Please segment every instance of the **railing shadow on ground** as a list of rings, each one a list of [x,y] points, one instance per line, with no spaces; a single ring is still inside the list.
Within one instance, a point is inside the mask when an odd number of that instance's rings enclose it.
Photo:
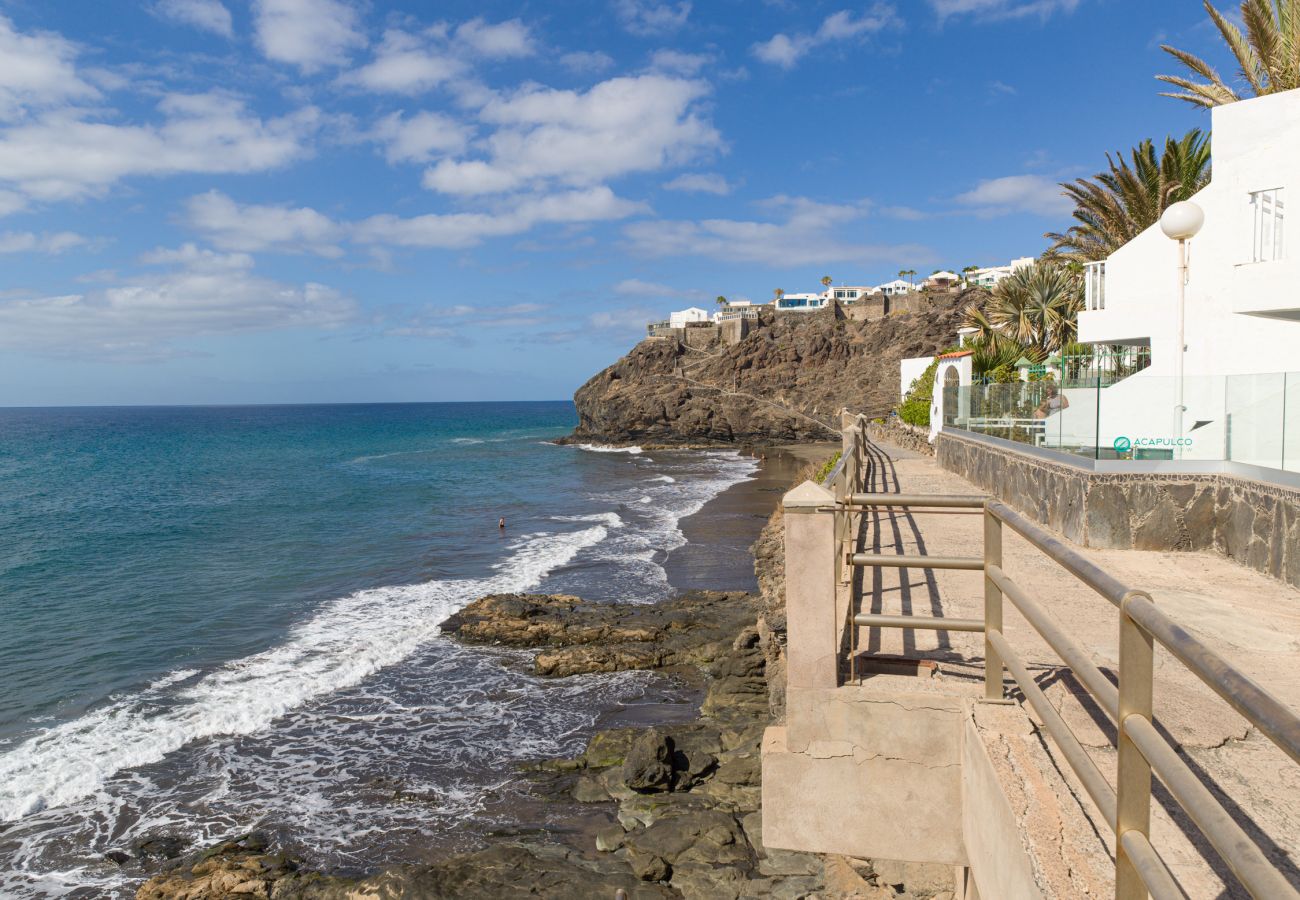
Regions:
[[[1039,719],[1038,739],[1049,737],[1111,827],[1115,841],[1116,897],[1184,897],[1182,889],[1149,841],[1149,809],[1153,798],[1226,887],[1219,897],[1236,897],[1239,883],[1257,897],[1299,897],[1300,872],[1284,850],[1175,739],[1152,709],[1153,649],[1157,643],[1295,761],[1300,762],[1300,718],[1159,610],[1144,591],[1130,589],[1050,534],[1001,503],[980,497],[903,496],[892,459],[866,438],[865,423],[860,416],[845,431],[844,445],[853,458],[840,461],[835,510],[837,523],[859,518],[850,544],[846,528],[835,532],[841,551],[848,545],[850,662],[856,659],[859,626],[902,628],[909,637],[912,629],[943,630],[942,600],[912,507],[980,507],[985,522],[983,559],[934,557],[934,568],[984,570],[985,612],[984,620],[952,620],[949,627],[985,633],[985,694],[990,698],[1007,696],[1004,666],[1012,676],[1011,698],[1029,706]],[[1002,524],[1108,600],[1119,612],[1121,674],[1098,668],[1050,614],[1002,570]],[[1119,746],[1113,787],[1044,691],[1059,683],[1077,700],[1104,738]],[[1004,596],[1066,665],[1027,664],[1002,633]],[[878,615],[885,602],[884,567],[899,568],[900,617]],[[922,568],[933,616],[915,616],[909,568]],[[921,555],[905,554],[904,527]],[[873,614],[859,616],[876,622],[859,622],[854,617],[867,599]],[[869,637],[867,654],[880,651],[877,637]],[[871,591],[866,590],[864,568],[873,569]],[[945,635],[939,647],[952,648]],[[1052,762],[1065,774],[1055,753]]]

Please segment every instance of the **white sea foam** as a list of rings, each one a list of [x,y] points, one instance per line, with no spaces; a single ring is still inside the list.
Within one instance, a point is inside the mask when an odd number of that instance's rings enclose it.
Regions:
[[[467,445],[473,445],[486,443],[484,439],[459,437],[451,439],[449,443]]]
[[[652,481],[667,483],[676,483],[676,479],[671,476],[665,474],[656,476],[649,480]]]
[[[474,598],[486,593],[522,591],[535,586],[552,570],[568,563],[575,555],[605,539],[616,515],[604,514],[599,523],[573,533],[524,536],[488,578],[433,582],[365,590],[333,601],[291,631],[285,644],[226,664],[176,693],[166,689],[196,674],[179,671],[131,697],[115,701],[74,720],[43,731],[0,757],[0,821],[12,821],[95,792],[109,777],[122,770],[152,763],[194,740],[210,736],[251,734],[306,702],[353,685],[377,671],[402,660],[439,634],[439,622]]]
[[[641,455],[645,451],[639,446],[617,446],[593,444],[576,444],[578,448],[589,452],[606,453],[621,453],[633,455]]]

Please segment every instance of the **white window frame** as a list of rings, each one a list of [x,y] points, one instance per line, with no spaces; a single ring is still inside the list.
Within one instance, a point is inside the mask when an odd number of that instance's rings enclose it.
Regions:
[[[1251,192],[1249,198],[1252,228],[1251,263],[1279,261],[1285,258],[1284,230],[1285,214],[1285,197],[1283,188],[1279,187]]]
[[[1086,308],[1090,311],[1105,310],[1106,260],[1085,263],[1085,282]]]

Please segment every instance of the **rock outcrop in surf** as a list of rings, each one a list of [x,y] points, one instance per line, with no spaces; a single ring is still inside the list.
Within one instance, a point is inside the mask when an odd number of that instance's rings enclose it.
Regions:
[[[837,305],[814,313],[764,314],[739,344],[689,347],[673,338],[648,338],[581,387],[574,395],[580,422],[570,441],[623,444],[635,442],[644,446],[755,443],[829,439],[838,433],[833,414],[843,406],[870,414],[886,414],[899,398],[899,359],[933,354],[955,342],[965,306],[988,297],[981,289],[921,299],[909,311],[858,322]]]

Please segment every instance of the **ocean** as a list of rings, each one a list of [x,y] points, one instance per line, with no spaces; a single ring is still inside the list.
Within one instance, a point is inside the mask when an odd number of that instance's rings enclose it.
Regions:
[[[669,559],[685,543],[681,523],[713,498],[755,474],[757,462],[734,451],[659,452],[552,444],[576,424],[571,402],[177,408],[0,409],[0,813],[0,896],[131,896],[141,872],[105,857],[153,835],[175,836],[195,848],[257,827],[315,866],[344,873],[421,859],[430,847],[469,841],[499,815],[515,761],[578,752],[599,717],[618,707],[678,698],[660,676],[638,672],[545,681],[527,674],[528,654],[460,647],[438,635],[444,617],[484,594],[513,591],[568,592],[599,601],[656,602],[670,596]]]

